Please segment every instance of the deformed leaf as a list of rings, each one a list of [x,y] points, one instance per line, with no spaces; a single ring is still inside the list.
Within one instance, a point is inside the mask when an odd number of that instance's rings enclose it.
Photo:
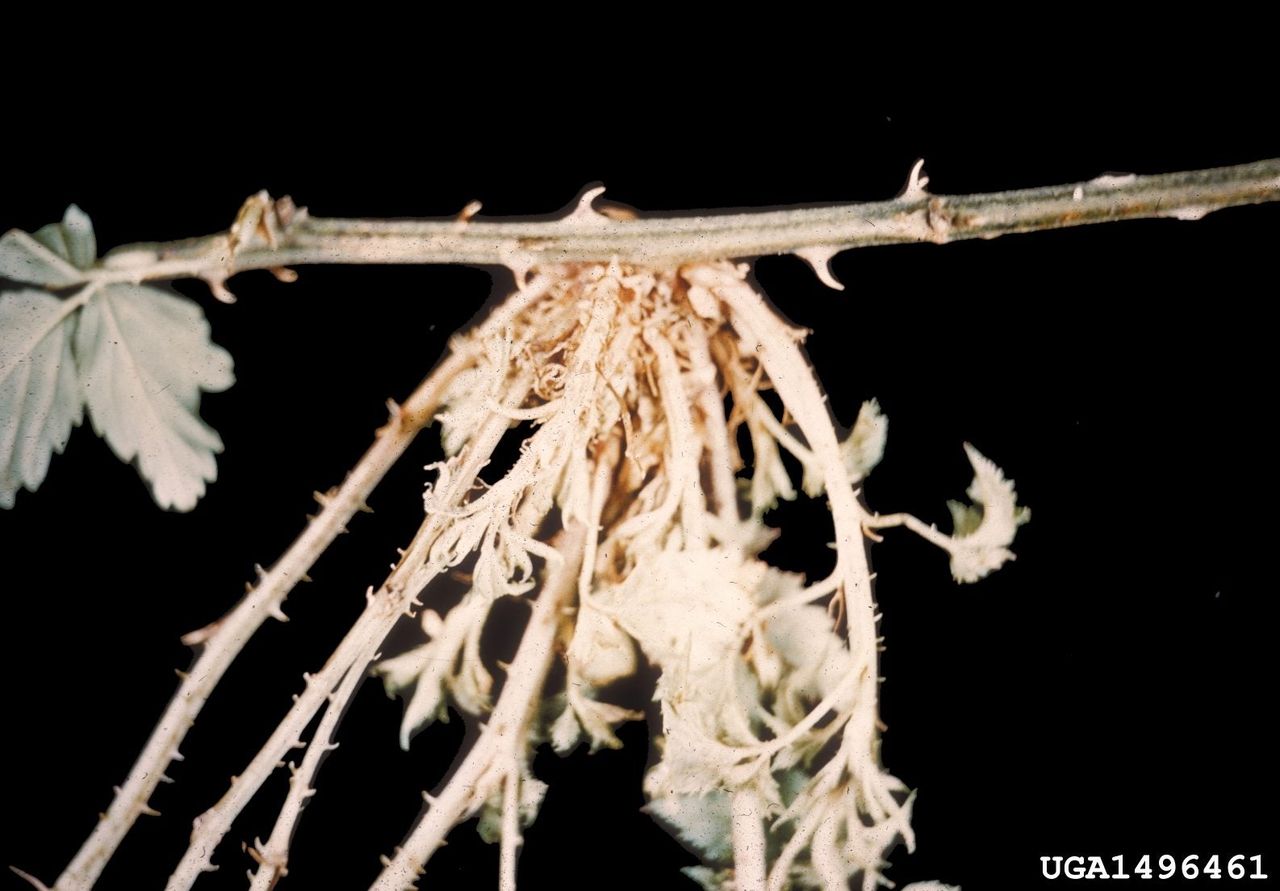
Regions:
[[[518,803],[519,822],[521,826],[528,827],[535,821],[548,788],[547,784],[533,776],[526,764],[521,767],[519,784]],[[502,835],[502,812],[504,789],[488,799],[482,808],[477,825],[477,832],[486,843],[492,844],[498,842]]]
[[[850,434],[839,447],[852,483],[867,477],[878,464],[883,456],[887,436],[888,418],[881,412],[878,402],[873,399],[863,403]]]
[[[1017,505],[1013,480],[1006,480],[1000,468],[966,442],[965,451],[974,470],[974,480],[966,492],[974,504],[970,506],[955,502],[948,502],[954,524],[951,552],[951,568],[957,582],[976,582],[1014,557],[1008,547],[1014,539],[1017,527],[1030,520],[1030,509]]]
[[[83,404],[72,355],[72,343],[75,318],[63,300],[32,288],[0,295],[0,507],[12,508],[18,488],[34,491],[45,478],[52,453],[63,451],[72,427],[81,423]]]
[[[581,737],[581,729],[578,719],[572,706],[567,704],[551,725],[549,731],[549,738],[553,748],[559,755],[565,755],[571,752],[577,745]]]
[[[657,818],[672,828],[681,842],[708,861],[723,862],[732,860],[732,819],[730,794],[717,790],[701,795],[670,795],[656,798],[643,807],[643,811]]]
[[[887,436],[888,418],[881,412],[878,402],[873,399],[862,403],[853,427],[847,436],[839,445],[840,456],[850,483],[856,484],[866,478],[883,457]],[[826,483],[820,464],[810,461],[804,468],[803,489],[811,497],[817,497],[824,491]]]
[[[146,285],[112,284],[93,296],[82,311],[74,343],[80,377],[94,430],[106,440],[121,461],[136,461],[139,472],[149,483],[159,506],[184,511],[192,508],[216,475],[215,453],[222,451],[221,438],[197,415],[201,391],[223,391],[234,382],[231,356],[210,341],[208,324],[199,306],[188,299]]]

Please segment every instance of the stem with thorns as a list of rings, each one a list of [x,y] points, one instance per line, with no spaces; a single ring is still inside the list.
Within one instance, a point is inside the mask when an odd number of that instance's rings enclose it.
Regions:
[[[986,194],[944,196],[930,194],[918,162],[901,196],[888,201],[734,214],[714,214],[667,218],[613,219],[593,210],[590,203],[602,190],[585,191],[575,211],[556,220],[493,222],[470,219],[399,221],[310,218],[286,200],[272,203],[264,193],[250,199],[232,232],[175,242],[135,244],[115,249],[85,274],[85,281],[115,282],[198,277],[216,286],[241,271],[311,264],[453,263],[508,266],[519,271],[551,263],[616,261],[636,265],[674,267],[683,263],[794,252],[814,265],[828,283],[827,260],[844,249],[885,244],[926,242],[939,243],[1139,218],[1195,219],[1222,208],[1280,200],[1280,158],[1227,167],[1147,176],[1104,176],[1080,183]]]
[[[202,646],[199,655],[188,672],[180,673],[181,684],[107,811],[54,885],[54,891],[85,891],[92,887],[139,815],[153,811],[147,803],[160,782],[169,781],[164,772],[171,760],[180,759],[179,746],[226,670],[269,616],[286,620],[280,606],[298,582],[309,580],[308,571],[358,511],[365,510],[369,495],[424,427],[431,423],[446,389],[457,374],[475,362],[485,333],[502,329],[514,315],[544,294],[549,281],[536,276],[478,326],[473,337],[451,340],[451,351],[401,406],[394,406],[388,423],[377,431],[376,440],[335,491],[318,497],[323,507],[293,544],[231,612],[218,621],[183,637],[185,643]]]
[[[313,783],[321,762],[327,754],[339,746],[333,739],[337,728],[347,707],[364,678],[365,673],[352,667],[331,696],[301,764],[295,767],[291,761],[289,766],[291,773],[289,791],[266,845],[255,839],[254,845],[248,849],[250,854],[259,864],[257,871],[251,875],[250,891],[271,891],[279,879],[287,874],[289,846],[305,805],[316,790]]]
[[[286,620],[280,606],[298,581],[308,580],[307,571],[366,503],[367,497],[424,426],[429,423],[449,381],[474,358],[456,351],[425,379],[405,403],[393,411],[389,423],[378,431],[376,440],[335,492],[321,497],[323,507],[279,561],[263,574],[257,585],[223,618],[182,638],[186,643],[202,647],[190,670],[180,674],[182,682],[111,805],[54,886],[55,891],[80,891],[91,887],[139,815],[149,810],[148,801],[159,783],[167,779],[164,772],[170,761],[180,757],[179,746],[212,692],[238,654],[269,617]]]
[[[551,568],[507,675],[507,679],[491,717],[480,736],[449,779],[440,797],[430,800],[425,815],[385,867],[369,891],[399,891],[412,886],[427,861],[442,844],[451,829],[477,811],[497,791],[503,796],[504,810],[501,865],[502,889],[514,891],[515,847],[518,843],[518,828],[506,825],[517,822],[520,776],[529,734],[529,724],[553,659],[555,640],[563,611],[573,600],[587,532],[581,523],[571,521],[556,546],[564,561]]]
[[[400,617],[411,608],[421,588],[444,568],[426,557],[433,544],[452,519],[445,513],[430,513],[408,550],[376,595],[370,596],[368,605],[318,674],[308,679],[306,688],[263,747],[216,805],[196,819],[189,848],[171,877],[166,891],[180,891],[191,887],[201,873],[210,870],[212,852],[238,814],[298,741],[302,731],[348,670],[362,672],[375,659],[380,645]],[[509,423],[503,416],[490,414],[443,497],[448,505],[458,505],[473,486],[481,467],[486,463]],[[526,389],[517,387],[522,400]]]

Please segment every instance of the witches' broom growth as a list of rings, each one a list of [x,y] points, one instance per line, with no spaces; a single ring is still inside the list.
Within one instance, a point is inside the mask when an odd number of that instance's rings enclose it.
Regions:
[[[975,583],[1011,559],[1016,531],[1030,517],[1001,468],[965,444],[973,475],[966,502],[951,502],[953,529],[945,533],[909,515],[872,513],[858,495],[885,450],[888,422],[876,403],[829,407],[800,346],[806,335],[773,312],[738,258],[782,251],[798,254],[836,288],[826,263],[839,249],[899,241],[946,241],[1138,216],[1195,218],[1215,208],[1280,198],[1280,161],[1196,173],[1122,178],[990,196],[931,196],[917,166],[902,196],[879,204],[663,220],[619,218],[596,211],[590,191],[565,218],[540,223],[473,221],[474,207],[453,221],[389,222],[312,219],[290,202],[254,196],[228,233],[169,245],[132,245],[98,258],[90,220],[77,209],[32,235],[13,230],[0,239],[0,276],[14,284],[0,298],[0,504],[12,508],[18,489],[35,490],[84,416],[121,459],[134,462],[161,507],[187,511],[213,479],[220,439],[198,416],[199,394],[232,384],[231,359],[213,343],[198,305],[154,283],[183,276],[204,278],[226,300],[225,279],[241,271],[318,262],[497,262],[515,270],[517,289],[484,320],[453,338],[449,354],[391,418],[342,485],[318,497],[322,509],[297,541],[226,617],[185,637],[200,655],[109,809],[53,889],[89,889],[147,801],[202,705],[244,642],[281,604],[421,428],[438,421],[446,459],[427,469],[423,522],[386,580],[367,592],[366,607],[223,797],[201,816],[167,887],[188,889],[206,869],[233,821],[278,765],[291,771],[290,788],[274,826],[250,844],[252,889],[272,889],[288,872],[289,844],[346,705],[371,669],[406,700],[400,743],[453,707],[480,722],[481,730],[371,887],[391,891],[411,886],[454,826],[478,814],[483,837],[501,845],[499,887],[514,888],[522,829],[535,819],[545,787],[530,769],[534,748],[618,747],[617,725],[641,717],[600,693],[637,670],[641,655],[658,668],[659,758],[644,780],[648,811],[703,859],[689,875],[708,889],[875,888],[897,841],[912,847],[911,794],[879,761],[876,612],[865,544],[902,525],[948,552],[956,582]],[[762,517],[798,487],[829,504],[835,532],[836,568],[823,579],[779,571],[760,557],[772,536]],[[505,596],[532,600],[532,615],[499,693],[479,650],[494,604]],[[420,624],[426,643],[384,660],[382,642],[407,615]],[[517,429],[525,431],[513,466],[497,481],[480,479],[496,448]],[[470,587],[449,609],[436,596],[442,576],[461,574]],[[784,452],[803,469],[793,480]]]

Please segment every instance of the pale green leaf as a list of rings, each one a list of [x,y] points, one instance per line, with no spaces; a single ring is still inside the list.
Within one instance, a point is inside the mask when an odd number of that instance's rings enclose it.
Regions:
[[[16,229],[6,232],[0,239],[0,278],[55,288],[62,288],[85,280],[83,274],[64,257],[26,232]]]
[[[78,206],[72,204],[67,209],[61,224],[67,249],[67,259],[79,268],[86,269],[92,266],[97,257],[96,239],[91,220]]]
[[[11,508],[19,488],[35,491],[46,475],[52,453],[64,450],[72,427],[81,423],[83,405],[71,351],[75,317],[64,301],[41,291],[25,289],[0,295],[0,507]]]
[[[209,340],[209,326],[197,303],[150,286],[118,284],[105,287],[84,306],[74,341],[82,388],[94,428],[122,461],[136,461],[139,472],[150,485],[154,499],[161,507],[189,511],[216,477],[214,454],[222,450],[221,438],[197,415],[201,391],[220,391],[234,383],[231,356]]]
[[[62,221],[43,226],[32,235],[33,239],[78,269],[83,270],[91,267],[97,257],[96,239],[91,220],[78,206],[72,204],[67,208]]]

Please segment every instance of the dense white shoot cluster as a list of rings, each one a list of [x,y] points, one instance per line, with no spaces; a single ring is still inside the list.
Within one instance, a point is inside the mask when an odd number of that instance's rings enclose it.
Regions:
[[[466,570],[470,590],[443,616],[429,605],[419,619],[427,642],[378,665],[388,688],[407,697],[400,742],[452,706],[477,718],[490,713],[493,681],[479,643],[492,604],[502,596],[528,597],[537,586],[534,562],[576,559],[575,581],[555,630],[565,655],[564,686],[520,707],[519,743],[500,750],[512,763],[477,772],[485,780],[448,826],[483,808],[485,837],[500,837],[504,805],[531,821],[543,790],[528,768],[532,749],[545,739],[563,753],[584,740],[593,748],[619,746],[615,726],[640,714],[603,698],[601,691],[637,670],[636,647],[662,671],[656,689],[661,757],[645,779],[649,811],[706,860],[691,875],[708,887],[732,887],[750,857],[770,887],[844,887],[857,874],[867,889],[879,882],[885,853],[901,838],[911,847],[910,794],[879,762],[875,619],[863,549],[864,527],[898,524],[865,513],[852,488],[881,460],[888,424],[875,402],[866,402],[842,442],[799,345],[803,333],[784,324],[749,283],[746,268],[720,262],[657,271],[615,264],[539,268],[482,333],[454,344],[479,359],[448,386],[439,416],[446,455],[425,495],[428,513],[449,516],[427,561]],[[971,449],[974,507],[955,507],[956,536],[930,536],[951,552],[956,579],[971,582],[1007,560],[1014,528],[1026,518],[999,470]],[[779,499],[795,498],[796,488],[781,458],[785,450],[800,462],[805,493],[831,500],[839,559],[833,576],[813,581],[772,568],[759,557],[774,535],[761,518]],[[482,433],[495,415],[531,427],[509,472],[481,485],[461,504],[447,504],[438,494],[488,461],[496,442]],[[382,888],[412,877],[442,839],[415,831],[388,866]],[[763,843],[748,851],[734,829],[735,810],[748,807]],[[572,526],[586,530],[581,552],[570,558],[556,549],[553,537]],[[745,427],[752,460],[740,455],[737,428]],[[780,417],[762,394],[772,388],[782,400]]]

